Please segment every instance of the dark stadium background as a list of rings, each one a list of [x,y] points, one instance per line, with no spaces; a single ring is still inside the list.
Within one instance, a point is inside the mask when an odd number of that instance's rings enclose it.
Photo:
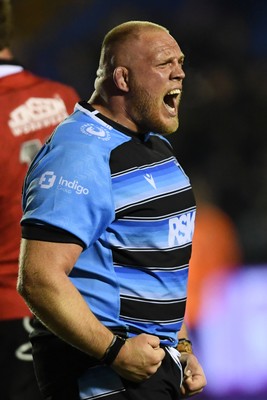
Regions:
[[[267,2],[263,0],[163,0],[137,0],[133,1],[83,0],[13,0],[15,23],[13,49],[17,57],[26,67],[39,74],[70,84],[76,88],[82,98],[88,99],[93,87],[101,42],[106,31],[117,24],[130,19],[150,20],[167,26],[180,45],[186,56],[185,67],[186,76],[180,112],[180,131],[170,138],[178,158],[193,182],[203,181],[210,188],[215,203],[230,216],[237,229],[243,255],[242,269],[234,274],[224,285],[224,298],[208,298],[207,303],[217,304],[216,319],[206,317],[199,334],[199,351],[204,359],[210,384],[203,398],[212,399],[265,399],[267,392],[267,299],[267,132]],[[209,346],[216,330],[221,332],[218,353],[210,356]],[[234,364],[237,372],[236,382],[226,373]],[[237,340],[240,346],[234,346]]]

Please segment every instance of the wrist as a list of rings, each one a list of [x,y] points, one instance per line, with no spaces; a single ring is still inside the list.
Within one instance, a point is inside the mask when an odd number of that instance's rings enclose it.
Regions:
[[[189,339],[185,338],[180,338],[182,339],[178,339],[178,344],[176,348],[181,353],[193,354],[192,343]]]
[[[110,344],[106,350],[104,355],[103,357],[100,361],[103,363],[107,365],[111,365],[114,361],[116,358],[122,347],[125,343],[126,339],[123,338],[115,334]]]

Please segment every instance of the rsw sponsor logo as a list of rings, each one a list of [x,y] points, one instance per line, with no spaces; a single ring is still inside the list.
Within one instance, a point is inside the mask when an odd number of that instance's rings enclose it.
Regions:
[[[28,134],[36,130],[49,127],[55,125],[59,123],[68,116],[68,115],[64,101],[58,96],[54,98],[37,98],[33,97],[28,99],[25,103],[21,105],[12,111],[9,116],[10,118],[8,124],[14,136],[19,136],[24,134]]]
[[[195,216],[195,210],[194,210],[173,218],[170,218],[169,223],[169,228],[168,243],[169,247],[173,247],[183,245],[192,241],[193,234],[194,230]]]
[[[157,189],[154,179],[152,175],[153,174],[146,173],[144,176],[144,177],[149,184],[155,189]]]
[[[61,175],[57,184],[57,189],[65,191],[66,193],[70,193],[74,192],[79,195],[82,194],[86,195],[89,194],[89,189],[79,184],[78,180],[75,180],[71,181],[66,179],[62,176]],[[56,181],[57,176],[55,175],[53,171],[45,171],[47,172],[43,173],[39,180],[39,184],[41,188],[46,189],[53,187]]]

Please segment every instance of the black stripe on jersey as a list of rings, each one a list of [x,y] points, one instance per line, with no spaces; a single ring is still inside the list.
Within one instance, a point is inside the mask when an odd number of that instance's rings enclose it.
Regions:
[[[143,248],[137,247],[123,247],[117,246],[117,248],[121,250],[125,250],[133,252],[157,252],[161,250],[166,251],[172,251],[176,249],[180,249],[189,245],[188,243],[186,243],[180,246],[168,247],[163,248],[163,247],[159,249],[160,248],[142,247]],[[191,245],[191,243],[189,244]]]
[[[126,322],[130,323],[131,322],[140,324],[138,325],[142,325],[142,323],[145,323],[147,326],[147,323],[154,323],[154,322],[158,324],[165,325],[183,322],[184,321],[184,317],[182,317],[177,319],[166,321],[162,321],[143,319],[137,319],[126,316],[120,316],[120,319],[125,321]],[[130,327],[129,332],[137,333],[137,330],[138,329]],[[140,333],[144,333],[145,329],[140,329],[139,327],[138,331],[140,331]],[[160,335],[161,338],[167,338],[168,340],[168,337]]]
[[[182,214],[187,213],[191,211],[195,210],[196,207],[189,207],[191,208],[186,208],[178,212],[176,211],[173,213],[165,215],[158,216],[156,217],[152,216],[146,217],[148,216],[126,216],[121,218],[120,220],[127,221],[160,221],[175,217],[176,217]]]
[[[163,198],[167,198],[170,199],[170,197],[174,195],[178,195],[184,191],[190,189],[190,187],[185,187],[187,188],[183,188],[180,190],[175,191],[149,197],[145,199],[134,203],[130,203],[120,208],[117,208],[116,211],[116,216],[119,213],[128,209],[131,211],[132,208],[138,207],[141,205],[152,202],[152,201],[156,201]]]
[[[141,140],[138,138],[134,138],[129,142],[124,143],[112,150],[110,157],[110,164],[112,177],[121,175],[121,174],[144,167],[144,160],[149,160],[149,163],[145,166],[147,167],[155,165],[158,163],[161,164],[171,159],[176,160],[171,149],[169,145],[165,140],[160,138],[156,136],[150,136],[149,140],[148,142]],[[154,147],[155,151],[152,151]]]
[[[164,323],[168,323],[182,319],[184,317],[186,302],[185,298],[180,300],[158,301],[146,299],[145,301],[141,299],[133,298],[128,298],[121,295],[121,309],[120,316],[125,319],[133,318],[137,321],[150,321]]]
[[[133,203],[116,210],[116,219],[131,217],[160,217],[167,214],[177,214],[177,210],[183,213],[186,204],[187,209],[195,209],[195,199],[191,187],[187,187],[177,191],[173,192],[164,194],[140,201],[137,203]]]
[[[173,272],[177,272],[178,270],[187,269],[189,268],[189,264],[184,264],[184,265],[169,267],[163,267],[159,266],[155,267],[149,266],[151,267],[146,266],[145,269],[148,269],[154,272],[161,271],[167,272],[168,271]],[[126,265],[122,266],[114,262],[113,263],[117,268],[123,267],[121,268],[126,267]],[[128,267],[130,267],[129,265]]]
[[[128,249],[118,249],[114,247],[112,249],[114,263],[118,265],[124,266],[141,267],[156,268],[164,266],[170,268],[184,265],[188,264],[188,261],[191,255],[191,244],[188,244],[183,247],[172,249],[168,251],[157,249],[153,251],[142,251],[138,249],[131,251]]]
[[[167,163],[171,160],[175,160],[176,162],[175,156],[174,158],[173,156],[159,161],[158,162],[154,162],[147,164],[143,164],[137,167],[136,166],[131,168],[114,173],[112,173],[111,177],[113,178],[115,177],[122,176],[129,173],[129,172],[138,171],[156,166],[162,165]]]

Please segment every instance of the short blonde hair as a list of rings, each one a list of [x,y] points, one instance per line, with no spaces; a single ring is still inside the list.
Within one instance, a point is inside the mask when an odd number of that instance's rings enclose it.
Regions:
[[[113,64],[114,58],[118,48],[124,44],[130,38],[134,38],[138,39],[144,31],[156,31],[160,30],[169,33],[168,29],[158,24],[148,21],[137,21],[128,21],[116,26],[107,33],[104,38],[102,44],[101,48],[100,63],[100,69],[106,71],[106,73],[110,72],[114,66]]]

